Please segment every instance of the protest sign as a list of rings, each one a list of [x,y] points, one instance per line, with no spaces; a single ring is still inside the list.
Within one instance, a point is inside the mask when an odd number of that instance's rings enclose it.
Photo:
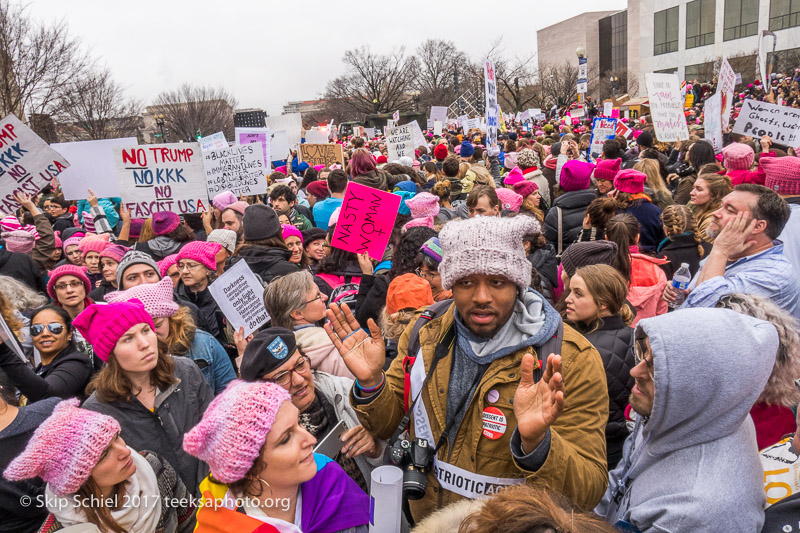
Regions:
[[[319,129],[314,129],[306,131],[306,143],[317,144],[324,144],[328,143],[328,136],[327,132]]]
[[[577,107],[571,110],[570,111],[570,116],[574,118],[581,118],[586,115],[585,114],[585,109],[581,106],[577,106]]]
[[[438,120],[443,123],[443,124],[447,122],[447,116],[448,108],[445,106],[432,106],[430,113],[430,119],[434,121]]]
[[[312,144],[304,143],[299,146],[300,161],[307,162],[310,166],[323,165],[329,166],[335,163],[339,164],[343,166],[344,162],[342,148],[341,144]]]
[[[529,110],[526,110],[521,113],[520,112],[519,120],[523,122],[526,122],[531,120],[531,115]]]
[[[395,161],[404,156],[414,158],[414,133],[412,124],[405,125],[387,129],[388,155],[389,161]]]
[[[457,118],[458,124],[458,125],[466,130],[467,120],[468,122],[469,118],[467,115],[462,115]]]
[[[24,192],[32,196],[37,194],[56,177],[60,175],[70,164],[62,155],[53,149],[32,130],[13,115],[9,113],[0,123],[0,213],[11,215],[20,207],[14,196],[14,192]]]
[[[617,119],[602,117],[597,117],[593,119],[590,146],[590,155],[592,159],[597,159],[602,153],[603,145],[606,140],[613,139],[616,134]]]
[[[160,211],[171,211],[177,213],[191,213],[207,211],[206,177],[199,143],[171,143],[133,147],[125,147],[117,146],[112,148],[115,162],[118,183],[123,206],[130,210],[132,218],[147,218]]]
[[[722,124],[722,94],[718,92],[706,100],[704,106],[704,122],[705,138],[710,141],[716,153],[719,153],[723,147]]]
[[[467,119],[466,124],[464,127],[464,131],[467,132],[470,130],[475,129],[479,129],[481,124],[481,122],[480,118],[475,117],[477,118],[471,118]]]
[[[351,182],[347,186],[336,227],[331,242],[332,247],[356,253],[368,252],[369,256],[376,260],[381,260],[391,235],[401,200],[400,196]]]
[[[6,345],[7,348],[18,356],[24,363],[28,364],[29,362],[25,355],[22,347],[14,332],[2,316],[0,316],[0,342]]]
[[[267,128],[235,128],[235,144],[244,145],[250,144],[256,142],[261,143],[262,147],[264,166],[267,171],[271,170],[271,142],[270,130]],[[284,153],[279,156],[283,157]]]
[[[116,166],[112,150],[113,146],[136,146],[138,142],[136,137],[112,139],[51,144],[50,146],[70,162],[70,167],[64,170],[59,177],[59,182],[66,200],[79,200],[88,198],[88,190],[91,189],[98,198],[120,196],[119,187],[117,179],[108,179],[116,174]]]
[[[218,194],[224,191],[231,191],[236,197],[260,194],[265,194],[267,187],[266,170],[263,164],[262,152],[258,143],[253,143],[246,145],[240,145],[202,152],[206,178],[208,198],[213,198]]]
[[[394,112],[392,116],[392,119],[395,124],[399,122],[400,117],[400,113],[399,110],[398,110]]]
[[[436,136],[441,136],[442,132],[442,122],[438,120],[435,120],[433,126],[433,134]]]
[[[283,130],[276,131],[270,129],[271,133],[270,148],[271,156],[276,158],[276,160],[282,160],[288,156],[290,148],[287,132]]]
[[[217,132],[217,133],[204,137],[202,137],[199,141],[202,151],[215,149],[226,148],[229,146],[223,132]]]
[[[375,137],[375,128],[366,128],[362,126],[361,128],[362,130],[362,136],[365,135],[369,138],[371,139]]]
[[[650,109],[657,138],[662,141],[671,142],[678,140],[689,140],[688,129],[683,111],[683,105],[678,78],[675,74],[647,73],[645,77]]]
[[[781,144],[795,148],[800,147],[800,109],[793,108],[747,99],[742,102],[742,108],[734,125],[733,132],[753,137],[757,139],[768,134],[776,144]]]
[[[493,62],[488,59],[484,59],[485,100],[486,120],[486,130],[487,134],[486,139],[487,146],[492,147],[497,147],[498,123],[498,111],[497,88],[495,73],[495,68]]]
[[[426,128],[427,130],[431,130],[433,128],[434,122],[432,119],[428,118],[426,121]]]
[[[540,112],[539,113],[535,115],[531,115],[534,120],[541,121],[546,120],[546,116],[544,113]]]
[[[694,94],[692,93],[688,93],[685,98],[685,102],[684,107],[687,108],[691,108],[694,103]]]
[[[288,146],[293,146],[301,142],[302,132],[303,127],[301,113],[289,113],[291,114],[270,116],[265,119],[266,127],[271,131],[286,131]],[[284,154],[275,150],[275,153],[282,158]]]
[[[613,103],[611,102],[606,102],[605,101],[604,106],[603,116],[607,117],[611,117],[613,109]]]
[[[728,127],[730,119],[730,110],[736,83],[736,76],[727,59],[723,59],[718,78],[718,91],[721,95],[721,103],[722,127]]]
[[[735,80],[737,85],[742,83],[742,78],[741,73],[736,73],[735,76],[736,76]]]
[[[230,267],[216,280],[208,286],[209,291],[222,312],[235,331],[244,328],[244,336],[247,337],[270,319],[262,298],[263,286],[244,260],[239,260]]]
[[[620,135],[628,139],[632,136],[633,130],[626,125],[625,123],[618,119],[616,129],[616,135]]]
[[[426,146],[427,142],[417,121],[415,120],[411,123],[413,128],[414,142],[415,147]],[[415,158],[413,155],[411,159]]]

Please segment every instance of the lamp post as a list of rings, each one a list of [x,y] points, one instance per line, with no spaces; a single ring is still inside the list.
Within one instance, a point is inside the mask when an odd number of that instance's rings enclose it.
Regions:
[[[164,136],[164,115],[162,114],[155,114],[154,117],[156,123],[160,130],[161,142],[161,143],[165,143],[166,142]]]
[[[418,110],[418,105],[420,98],[420,91],[416,90],[410,93],[411,97],[412,95],[413,105],[414,111],[417,112]]]
[[[616,92],[617,84],[619,80],[619,77],[615,76],[611,76],[610,79],[611,86],[612,92],[612,98],[616,103]]]
[[[587,79],[587,67],[586,50],[584,45],[579,45],[576,50],[576,54],[578,59],[578,72],[577,87],[578,101],[579,103],[583,101],[582,95],[586,93]]]

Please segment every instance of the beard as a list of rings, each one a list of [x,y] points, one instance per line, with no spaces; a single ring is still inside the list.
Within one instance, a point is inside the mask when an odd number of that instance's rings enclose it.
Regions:
[[[637,395],[631,394],[629,397],[629,402],[631,407],[634,411],[641,416],[646,417],[651,416],[652,410],[652,403],[649,399],[645,399]]]
[[[714,239],[719,235],[720,231],[714,223],[713,222],[706,228],[705,233],[707,237],[713,240]]]

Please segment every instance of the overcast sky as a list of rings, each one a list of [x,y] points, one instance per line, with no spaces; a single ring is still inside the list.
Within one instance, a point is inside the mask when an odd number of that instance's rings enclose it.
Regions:
[[[627,0],[573,0],[565,4],[545,2],[480,2],[469,0],[455,3],[409,0],[402,2],[335,2],[328,0],[279,1],[138,0],[134,2],[99,0],[30,0],[29,12],[35,19],[66,21],[73,36],[79,37],[103,66],[107,66],[132,96],[149,105],[159,92],[184,83],[222,85],[236,96],[240,108],[264,108],[272,115],[280,113],[286,101],[318,99],[327,81],[343,73],[343,52],[368,43],[375,52],[386,52],[403,45],[409,51],[428,38],[450,39],[474,59],[486,54],[493,40],[504,35],[504,48],[508,54],[536,51],[535,30],[587,11],[620,10],[626,8]],[[491,12],[480,13],[489,4]]]

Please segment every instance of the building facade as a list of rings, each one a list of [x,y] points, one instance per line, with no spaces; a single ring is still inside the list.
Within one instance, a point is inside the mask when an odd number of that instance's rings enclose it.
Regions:
[[[590,64],[599,60],[601,46],[599,20],[616,12],[610,11],[584,13],[537,31],[538,60],[541,71],[547,65],[560,65],[566,62],[577,64],[576,49],[581,46],[585,47],[587,58]]]

